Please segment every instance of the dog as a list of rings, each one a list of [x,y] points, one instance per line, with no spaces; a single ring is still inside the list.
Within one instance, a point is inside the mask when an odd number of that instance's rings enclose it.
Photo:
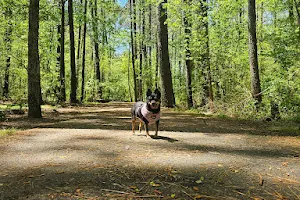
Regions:
[[[159,90],[157,89],[153,92],[149,89],[148,88],[146,95],[146,102],[136,102],[133,106],[131,110],[132,118],[132,127],[133,135],[135,132],[135,123],[138,117],[140,121],[139,126],[139,130],[141,133],[142,124],[144,124],[146,132],[146,137],[148,138],[152,137],[149,134],[149,124],[155,124],[156,126],[155,133],[155,137],[157,137],[158,133],[159,122],[161,114],[160,111],[161,98],[161,94]]]

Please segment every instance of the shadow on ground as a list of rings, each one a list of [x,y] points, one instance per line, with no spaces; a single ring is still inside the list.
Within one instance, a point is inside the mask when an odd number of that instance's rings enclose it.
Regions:
[[[78,106],[54,109],[45,109],[43,113],[43,119],[29,119],[25,116],[12,115],[8,117],[8,121],[0,124],[4,128],[17,128],[21,129],[42,128],[63,128],[86,129],[126,130],[131,130],[131,120],[130,111],[131,103],[109,103],[107,104],[90,105],[82,107]],[[300,134],[299,131],[291,128],[282,128],[282,126],[290,126],[286,124],[275,122],[222,119],[204,116],[204,115],[180,112],[176,112],[170,109],[163,108],[162,111],[162,117],[160,125],[160,130],[163,131],[188,132],[195,132],[210,133],[218,136],[218,134],[237,134],[260,135],[283,136],[296,136]]]
[[[44,119],[29,120],[24,116],[11,115],[6,122],[1,123],[2,128],[17,128],[21,129],[42,128],[18,134],[15,140],[3,140],[0,144],[1,157],[0,162],[0,199],[125,199],[216,199],[220,200],[253,199],[299,199],[300,195],[299,184],[299,142],[292,131],[279,131],[278,124],[262,122],[227,120],[214,118],[196,114],[176,112],[170,109],[163,109],[159,136],[152,139],[146,139],[144,134],[131,135],[130,103],[114,103],[80,107],[59,108],[55,110],[47,109],[43,111]]]
[[[117,166],[107,167],[98,166],[79,169],[68,169],[67,166],[48,166],[43,168],[27,170],[19,174],[13,173],[7,175],[1,178],[0,199],[10,200],[17,199],[37,199],[41,200],[46,199],[183,199],[224,200],[233,199],[237,200],[250,199],[296,199],[300,196],[290,191],[299,191],[294,184],[275,184],[271,181],[262,185],[258,175],[237,172],[230,168],[221,167],[209,168],[202,166],[196,168],[181,170],[169,168],[141,168]],[[11,188],[14,188],[13,192]]]

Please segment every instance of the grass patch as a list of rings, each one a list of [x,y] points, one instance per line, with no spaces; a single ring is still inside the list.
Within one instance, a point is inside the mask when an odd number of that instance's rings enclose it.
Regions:
[[[17,131],[17,129],[11,128],[9,129],[4,129],[0,130],[0,137],[10,136],[15,134]]]

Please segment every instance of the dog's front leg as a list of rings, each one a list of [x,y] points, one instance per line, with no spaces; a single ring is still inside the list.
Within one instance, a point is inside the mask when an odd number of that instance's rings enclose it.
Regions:
[[[135,121],[137,120],[133,119],[132,120],[132,132],[134,135],[135,131]]]
[[[148,123],[145,123],[146,136],[147,138],[151,137],[149,134],[149,128]]]
[[[159,136],[158,135],[159,121],[160,120],[156,121],[156,126],[155,133],[155,137]]]

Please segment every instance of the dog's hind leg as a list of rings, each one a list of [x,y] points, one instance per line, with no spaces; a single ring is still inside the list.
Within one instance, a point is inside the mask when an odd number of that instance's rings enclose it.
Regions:
[[[140,134],[142,130],[142,123],[143,125],[142,121],[140,121],[139,126],[139,130]]]

